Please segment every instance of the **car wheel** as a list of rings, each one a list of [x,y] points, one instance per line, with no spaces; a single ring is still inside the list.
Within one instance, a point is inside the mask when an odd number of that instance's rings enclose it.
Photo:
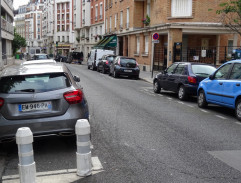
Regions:
[[[241,121],[241,99],[239,99],[236,104],[235,111],[236,116],[239,121]]]
[[[104,66],[102,69],[102,73],[105,74],[106,72]]]
[[[109,76],[111,76],[112,75],[110,71],[109,72]]]
[[[139,80],[139,75],[138,75],[134,78],[137,80]]]
[[[113,76],[114,78],[118,78],[118,76],[115,70],[114,71]]]
[[[183,101],[184,100],[188,99],[187,98],[187,94],[185,90],[185,87],[182,85],[181,85],[178,90],[178,98]]]
[[[97,72],[100,72],[98,65],[97,67]]]
[[[198,94],[198,106],[201,108],[203,108],[207,106],[207,104],[205,94],[203,90],[201,90]]]
[[[90,69],[90,66],[88,66],[88,69]]]
[[[155,82],[154,80],[153,89],[154,93],[160,93],[161,89],[161,88],[157,80]]]

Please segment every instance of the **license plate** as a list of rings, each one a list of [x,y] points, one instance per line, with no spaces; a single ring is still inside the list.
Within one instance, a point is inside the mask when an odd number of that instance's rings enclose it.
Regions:
[[[132,72],[132,70],[124,70],[124,72]]]
[[[46,110],[52,109],[52,106],[51,102],[40,102],[38,103],[31,103],[23,104],[19,104],[19,111],[24,112],[31,111]]]

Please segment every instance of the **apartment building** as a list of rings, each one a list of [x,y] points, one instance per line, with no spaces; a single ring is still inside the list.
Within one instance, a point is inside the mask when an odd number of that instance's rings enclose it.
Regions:
[[[12,51],[12,43],[14,36],[14,31],[13,22],[14,18],[13,9],[13,0],[1,0],[0,4],[1,10],[0,9],[1,15],[1,21],[0,25],[1,29],[0,38],[0,55],[2,55],[0,58],[0,71],[5,66],[12,63],[13,62]]]
[[[27,5],[22,5],[24,6],[20,6],[15,17],[14,18],[16,32],[23,37],[25,37],[25,14],[27,11]]]
[[[55,54],[57,54],[57,53],[62,55],[67,56],[70,51],[74,49],[75,38],[74,25],[75,27],[74,18],[73,4],[72,0],[55,0],[55,5],[54,9],[55,14],[54,21],[54,42],[58,44],[55,44]]]
[[[222,0],[215,1],[203,0],[154,0],[156,1],[148,0],[105,0],[105,27],[106,35],[116,35],[118,39],[115,53],[136,58],[142,70],[151,70],[152,68],[158,70],[165,68],[174,62],[180,61],[199,62],[210,63],[218,65],[227,60],[231,54],[233,48],[240,45],[240,37],[236,34],[223,26],[216,12]],[[152,37],[155,32],[160,36],[155,42]]]
[[[44,7],[42,16],[43,16],[42,22],[43,26],[42,34],[43,36],[43,47],[42,49],[45,53],[53,55],[54,53],[54,17],[54,1],[50,0],[45,0],[44,3]]]

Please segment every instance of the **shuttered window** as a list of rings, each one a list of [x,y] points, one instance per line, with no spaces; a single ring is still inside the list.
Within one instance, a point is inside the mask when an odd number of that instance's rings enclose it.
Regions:
[[[192,0],[172,0],[171,9],[172,17],[177,17],[192,16]]]

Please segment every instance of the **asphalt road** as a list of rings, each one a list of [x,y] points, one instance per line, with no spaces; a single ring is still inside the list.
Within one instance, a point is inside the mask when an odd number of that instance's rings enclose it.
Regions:
[[[152,182],[175,183],[200,183],[206,182],[211,183],[216,183],[241,182],[241,159],[234,156],[233,152],[240,153],[241,147],[241,124],[235,119],[233,111],[222,107],[218,107],[213,105],[204,110],[199,109],[196,103],[196,99],[192,98],[188,101],[184,102],[180,102],[175,94],[165,91],[160,94],[153,93],[151,84],[141,80],[136,80],[125,78],[115,79],[97,72],[88,70],[86,66],[82,65],[67,65],[74,75],[79,75],[81,80],[80,84],[84,87],[84,91],[88,101],[90,110],[90,119],[93,149],[92,156],[97,156],[101,161],[104,171],[76,182],[103,182],[107,183],[120,182],[147,183]],[[35,159],[37,168],[37,172],[42,172],[76,168],[75,157],[76,148],[74,140],[68,138],[52,137],[35,139],[34,145]],[[18,161],[17,152],[17,146],[13,143],[0,145],[0,153],[5,155],[6,159],[4,172],[4,176],[18,173],[17,165]],[[222,162],[220,159],[220,153],[222,156]]]

